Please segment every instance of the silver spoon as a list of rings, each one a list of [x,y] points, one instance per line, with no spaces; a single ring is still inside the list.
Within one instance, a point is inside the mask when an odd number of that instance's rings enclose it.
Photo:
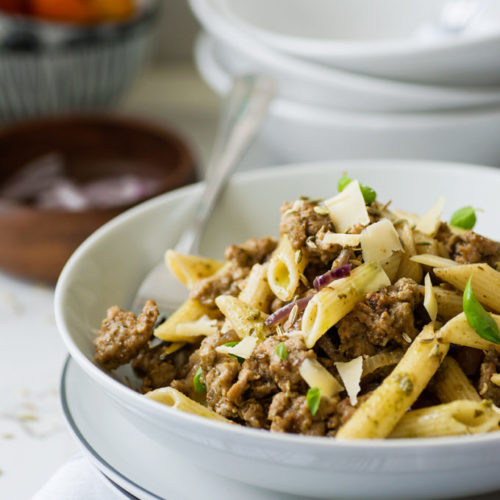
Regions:
[[[257,75],[247,75],[235,78],[232,89],[227,96],[223,105],[214,146],[207,170],[204,189],[196,206],[194,216],[185,228],[175,248],[177,252],[188,254],[196,254],[199,250],[200,241],[210,216],[228,180],[259,131],[275,92],[275,85],[268,77]],[[180,305],[185,295],[185,290],[167,270],[163,260],[151,270],[140,286],[132,304],[132,310],[139,312],[147,299],[154,299],[162,312],[172,312]]]

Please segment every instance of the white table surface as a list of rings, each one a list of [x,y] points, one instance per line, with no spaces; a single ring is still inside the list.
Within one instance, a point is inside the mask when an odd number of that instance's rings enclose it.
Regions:
[[[53,311],[53,290],[49,287],[12,278],[0,272],[0,500],[22,500],[30,498],[65,461],[77,451],[77,447],[67,430],[59,407],[58,392],[59,376],[66,353],[56,329]],[[188,63],[177,64],[148,70],[126,97],[120,108],[123,112],[146,117],[167,124],[180,131],[196,152],[200,166],[207,159],[213,139],[219,100],[201,81],[192,65]],[[265,149],[257,144],[245,158],[242,168],[272,163],[273,159]]]

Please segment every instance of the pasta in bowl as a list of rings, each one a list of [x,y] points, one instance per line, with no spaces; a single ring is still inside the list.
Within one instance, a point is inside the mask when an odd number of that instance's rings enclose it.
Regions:
[[[91,334],[110,303],[126,304],[148,265],[131,276],[122,276],[114,259],[101,257],[133,232],[135,239],[148,234],[141,226],[155,227],[162,212],[177,207],[181,213],[189,192],[146,205],[100,231],[77,252],[58,285],[59,320],[72,353],[142,430],[211,468],[270,488],[314,496],[331,496],[333,484],[337,495],[375,495],[374,486],[385,495],[422,497],[444,493],[451,476],[462,493],[499,486],[491,472],[495,462],[487,452],[500,443],[496,434],[425,439],[429,437],[488,432],[498,428],[491,364],[495,358],[493,343],[479,335],[461,311],[467,282],[472,270],[472,289],[484,313],[494,320],[494,286],[489,278],[486,286],[492,302],[485,302],[480,275],[494,272],[498,249],[492,239],[481,239],[487,248],[474,263],[465,260],[479,236],[445,225],[441,200],[433,206],[453,172],[454,189],[448,202],[452,210],[464,205],[463,200],[477,207],[481,198],[473,189],[498,183],[498,173],[487,169],[418,164],[419,171],[402,162],[344,162],[336,166],[321,166],[245,174],[232,183],[214,220],[207,255],[217,255],[225,244],[255,235],[255,239],[228,248],[226,262],[167,253],[169,267],[192,291],[183,306],[160,325],[152,302],[137,319],[119,308],[111,309],[99,335]],[[98,361],[108,369],[132,361],[148,399],[119,384],[92,363],[95,337]],[[142,339],[128,355],[112,347],[113,332],[122,331],[125,323]],[[378,190],[378,200],[366,201],[367,187],[351,180],[338,195],[336,185],[343,171]],[[64,325],[80,309],[87,309],[87,331]],[[495,204],[487,204],[483,187],[480,219],[478,226],[494,219]],[[90,298],[77,293],[97,279],[105,290]],[[482,354],[474,369],[464,366],[462,350]],[[415,490],[424,475],[438,471],[441,479]],[[468,467],[475,460],[475,479],[454,473],[454,469]],[[168,246],[168,238],[157,235],[154,245],[158,255]],[[121,263],[147,254],[138,243]],[[354,492],[351,481],[362,471],[364,482]],[[422,436],[418,439],[353,440],[357,438],[401,438]],[[276,194],[292,201],[281,209]],[[110,291],[113,278],[124,293]],[[280,241],[263,235],[276,233],[280,224]],[[312,199],[322,194],[329,185],[326,201]],[[408,206],[408,213],[397,212],[393,207]],[[185,412],[189,411],[213,418],[202,419]],[[392,485],[395,477],[402,479],[397,490]],[[413,212],[428,212],[418,219]],[[179,409],[165,408],[157,400]],[[72,290],[74,297],[61,301]],[[311,198],[298,198],[306,191]]]

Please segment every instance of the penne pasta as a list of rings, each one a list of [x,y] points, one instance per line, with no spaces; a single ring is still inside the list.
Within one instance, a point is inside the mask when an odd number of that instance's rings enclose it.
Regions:
[[[208,408],[193,400],[179,391],[171,387],[163,387],[146,393],[145,396],[150,399],[185,412],[200,416],[206,418],[231,423],[231,421],[225,418]]]
[[[448,403],[455,400],[460,400],[481,401],[479,394],[460,367],[454,358],[447,356],[444,360],[441,366],[437,372],[434,379],[434,390],[441,403]]]
[[[244,338],[251,335],[255,335],[262,339],[269,333],[269,329],[265,324],[265,320],[268,315],[250,306],[239,299],[228,295],[222,295],[216,298],[216,305],[224,315],[232,327],[240,338]]]
[[[263,265],[255,264],[252,269],[247,279],[243,289],[239,295],[239,299],[251,307],[265,313],[269,312],[270,304],[274,297],[273,293],[269,285],[267,275],[267,264]]]
[[[435,268],[458,266],[459,264],[454,261],[453,260],[436,255],[428,253],[421,253],[423,254],[413,256],[409,259],[413,262],[421,264],[427,266]]]
[[[500,345],[496,344],[484,339],[477,334],[469,324],[463,312],[446,323],[439,332],[440,337],[446,342],[478,349],[486,350],[492,347],[500,353]],[[500,328],[500,315],[491,314],[492,317],[496,322]]]
[[[195,282],[215,274],[218,270],[224,266],[224,263],[222,262],[207,258],[182,254],[172,250],[167,250],[165,257],[167,267],[174,276],[183,284],[189,288],[191,288]]]
[[[267,264],[263,265],[255,264],[246,280],[242,290],[237,298],[253,308],[265,313],[269,312],[271,302],[274,298],[274,295],[269,286],[267,275]],[[221,331],[228,331],[232,326],[226,318]]]
[[[356,304],[368,293],[376,291],[385,286],[391,285],[389,279],[379,264],[369,263],[360,266],[353,271],[349,277],[333,282],[333,287],[325,287],[312,298],[305,309],[302,321],[302,330],[307,348],[312,348],[316,342],[324,333],[352,310]]]
[[[402,243],[404,252],[401,258],[400,264],[397,272],[396,279],[403,277],[408,277],[419,283],[421,282],[423,275],[422,266],[417,262],[410,259],[417,254],[413,233],[409,222],[405,221],[400,224],[398,224],[396,228]]]
[[[376,388],[370,396],[355,412],[345,425],[341,427],[337,435],[338,439],[384,438],[388,436],[410,406],[414,403],[436,371],[447,353],[450,345],[433,337],[434,331],[432,325],[427,325],[411,344],[403,357],[389,376],[385,378],[381,385]]]
[[[424,280],[425,288],[424,302],[424,306],[428,313],[430,318],[433,322],[436,320],[438,312],[438,304],[436,296],[433,289],[431,279],[429,273],[427,273]]]
[[[435,269],[434,272],[437,277],[449,283],[458,289],[463,291],[471,274],[472,276],[472,287],[477,298],[482,304],[497,312],[500,312],[500,272],[495,270],[487,264],[466,264],[445,268]]]
[[[165,341],[176,342],[196,342],[203,333],[197,335],[189,334],[182,334],[177,332],[178,325],[195,322],[204,316],[208,315],[210,312],[209,308],[198,301],[191,299],[189,299],[184,302],[182,306],[165,321],[154,330],[154,335],[159,338]]]
[[[414,410],[407,413],[400,421],[389,436],[391,438],[414,438],[433,437],[483,433],[500,430],[500,415],[489,401],[476,401],[458,400],[450,403]]]
[[[433,289],[437,302],[438,310],[438,317],[445,321],[447,321],[459,314],[463,311],[463,298],[461,293],[438,286],[434,286]]]
[[[287,237],[283,236],[278,247],[273,254],[270,260],[268,270],[268,282],[271,289],[276,296],[283,301],[287,301],[292,299],[300,282],[300,278],[307,264],[307,260],[300,250],[295,251]]]

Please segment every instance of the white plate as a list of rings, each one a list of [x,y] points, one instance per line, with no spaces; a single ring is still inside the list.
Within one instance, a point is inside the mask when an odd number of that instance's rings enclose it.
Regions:
[[[123,214],[100,229],[77,250],[63,271],[56,290],[55,303],[57,324],[67,347],[75,360],[116,405],[127,420],[163,447],[174,449],[191,461],[226,477],[288,493],[299,493],[310,497],[353,496],[353,488],[366,498],[429,498],[484,493],[500,488],[500,433],[482,435],[427,439],[337,441],[327,438],[275,433],[210,420],[181,412],[145,398],[110,376],[94,363],[93,330],[99,327],[106,310],[112,304],[128,307],[138,285],[151,267],[162,259],[165,250],[176,241],[188,217],[192,216],[195,202],[201,191],[200,184],[184,188],[149,201]],[[289,166],[243,173],[232,178],[212,217],[200,251],[207,256],[221,256],[226,245],[251,237],[277,234],[280,203],[305,194],[315,197],[333,195],[343,171],[376,189],[380,200],[392,200],[395,207],[418,213],[426,211],[442,193],[448,197],[443,219],[448,220],[454,210],[468,204],[485,209],[480,215],[477,230],[497,239],[500,235],[499,215],[500,170],[469,165],[445,164],[435,162],[373,160],[335,162]],[[101,418],[100,408],[93,405],[87,411],[96,413],[95,418]],[[107,433],[113,432],[113,420],[106,423]],[[101,438],[108,439],[104,429]]]
[[[87,457],[103,474],[117,485],[116,492],[124,498],[130,498],[125,492],[144,500],[156,500],[164,498],[171,500],[229,499],[248,500],[300,500],[300,497],[282,494],[254,487],[209,473],[170,451],[139,431],[126,420],[92,380],[69,356],[61,376],[61,401],[64,414],[71,431]],[[122,487],[126,492],[118,490]]]

